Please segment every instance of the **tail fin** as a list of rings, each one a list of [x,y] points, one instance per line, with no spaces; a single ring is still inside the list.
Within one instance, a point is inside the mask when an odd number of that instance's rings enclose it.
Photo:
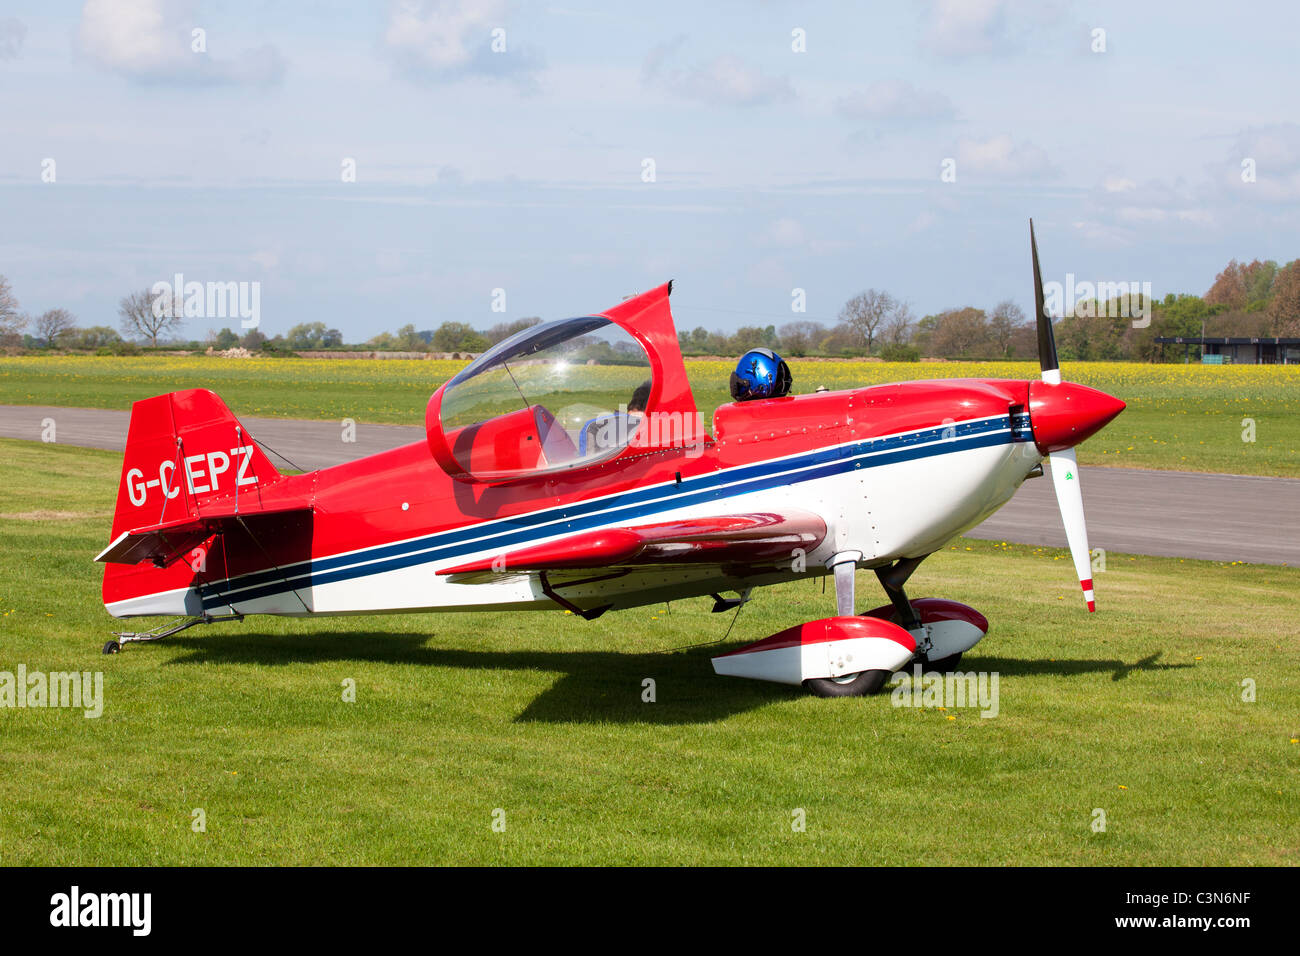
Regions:
[[[107,610],[116,617],[144,614],[202,614],[201,587],[218,575],[208,570],[209,551],[223,574],[255,566],[263,550],[249,529],[258,521],[276,521],[274,534],[299,542],[309,542],[312,502],[296,490],[293,480],[280,474],[223,402],[210,390],[198,389],[171,393],[137,402],[132,411],[110,544],[96,559],[106,563],[102,594]]]
[[[245,429],[216,394],[205,388],[170,393],[134,403],[132,411],[112,529],[113,539],[136,527],[168,524],[241,504],[240,510],[258,511],[262,490],[282,477]]]

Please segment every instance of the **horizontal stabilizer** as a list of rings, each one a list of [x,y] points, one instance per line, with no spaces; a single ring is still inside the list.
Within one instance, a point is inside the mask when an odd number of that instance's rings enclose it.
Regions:
[[[237,513],[233,507],[207,509],[203,515],[182,517],[174,520],[124,531],[102,552],[96,557],[96,561],[123,564],[137,564],[148,561],[159,567],[167,567],[215,534],[221,533],[230,525],[238,523],[241,519],[273,514],[280,515],[296,512],[311,512],[311,506],[305,502],[292,502],[270,507],[245,506]]]

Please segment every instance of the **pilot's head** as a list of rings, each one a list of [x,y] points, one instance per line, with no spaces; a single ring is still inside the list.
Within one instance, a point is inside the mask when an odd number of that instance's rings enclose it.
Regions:
[[[734,400],[739,401],[761,398],[781,397],[788,393],[792,384],[792,377],[787,363],[767,347],[749,350],[740,360],[736,369],[730,376],[730,391]]]
[[[627,405],[627,411],[631,413],[635,412],[639,413],[645,411],[648,403],[651,387],[651,381],[647,380],[640,384],[635,390]]]

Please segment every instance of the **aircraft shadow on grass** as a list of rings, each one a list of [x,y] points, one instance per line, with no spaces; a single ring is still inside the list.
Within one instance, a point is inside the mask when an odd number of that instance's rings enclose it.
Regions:
[[[474,693],[493,693],[475,688],[474,672],[487,670],[536,671],[560,674],[555,683],[536,697],[515,719],[520,722],[697,724],[713,722],[776,702],[803,698],[804,692],[798,687],[725,679],[714,675],[708,658],[733,645],[711,645],[682,650],[635,654],[612,651],[489,651],[425,646],[430,636],[425,633],[362,633],[313,636],[243,633],[169,640],[172,649],[183,652],[165,664],[248,664],[271,666],[333,662],[419,665],[464,670],[465,689]],[[1160,671],[1193,665],[1156,663],[1161,651],[1132,664],[1117,660],[1026,660],[986,656],[970,660],[971,669],[997,672],[1004,676],[1078,676],[1093,673],[1110,673],[1117,682],[1134,671]],[[655,679],[655,703],[642,701],[644,679]]]
[[[313,636],[245,633],[169,640],[173,649],[186,652],[166,662],[170,665],[234,663],[276,666],[333,662],[418,665],[463,670],[463,692],[489,694],[494,691],[477,686],[477,671],[536,671],[559,676],[518,715],[515,720],[560,723],[642,722],[660,724],[709,723],[784,699],[795,699],[803,695],[801,688],[726,681],[713,674],[709,659],[720,645],[675,652],[623,653],[612,651],[495,651],[427,646],[429,633],[362,633]],[[655,680],[655,703],[642,701],[644,679]]]
[[[981,657],[973,659],[969,662],[972,669],[997,672],[1002,676],[1037,676],[1041,675],[1074,676],[1090,673],[1111,671],[1113,681],[1121,681],[1133,672],[1153,672],[1189,668],[1195,666],[1189,663],[1179,664],[1157,662],[1164,651],[1158,651],[1132,664],[1117,660],[1058,660],[1039,659],[1027,660],[996,657]]]

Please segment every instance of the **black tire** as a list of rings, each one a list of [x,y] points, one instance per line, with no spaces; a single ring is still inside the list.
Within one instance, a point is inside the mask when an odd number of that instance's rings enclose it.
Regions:
[[[120,645],[117,641],[111,640],[104,645],[102,652],[105,655],[117,654],[121,650]]]
[[[885,670],[871,670],[848,675],[838,679],[833,678],[804,680],[803,686],[813,694],[823,698],[867,696],[879,693],[893,672]]]
[[[922,667],[925,672],[942,673],[950,673],[956,670],[962,658],[962,651],[933,661],[927,660]]]

